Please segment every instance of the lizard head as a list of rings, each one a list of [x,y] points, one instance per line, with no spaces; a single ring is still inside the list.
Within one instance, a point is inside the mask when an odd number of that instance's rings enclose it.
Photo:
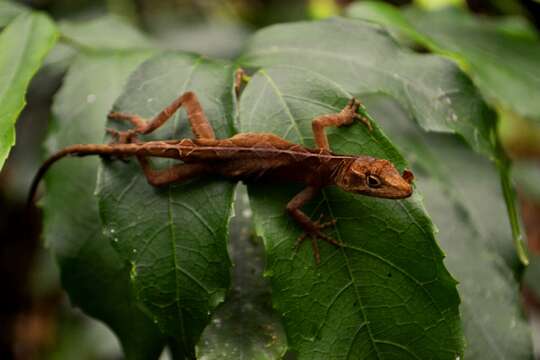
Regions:
[[[378,159],[367,157],[362,157],[355,160],[349,167],[345,168],[338,178],[337,185],[345,191],[357,193],[370,196],[385,198],[397,199],[409,197],[413,192],[412,183],[414,176],[409,170],[405,170],[401,175],[390,161],[382,159]]]

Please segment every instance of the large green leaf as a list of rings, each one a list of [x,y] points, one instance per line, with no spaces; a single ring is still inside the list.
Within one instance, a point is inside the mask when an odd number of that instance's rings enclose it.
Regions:
[[[406,37],[438,53],[449,56],[461,64],[462,68],[468,70],[477,85],[486,97],[497,105],[502,104],[523,114],[531,116],[536,111],[531,106],[539,108],[534,100],[540,79],[540,73],[537,68],[535,58],[540,59],[540,45],[536,36],[532,35],[530,29],[523,25],[512,25],[507,21],[494,22],[486,20],[482,22],[457,9],[448,9],[435,12],[425,12],[412,8],[404,14],[390,5],[380,3],[366,2],[352,5],[348,11],[350,16],[371,20],[384,24],[398,37]],[[517,215],[515,194],[510,184],[509,162],[497,144],[495,158],[499,168],[501,182],[513,233],[516,250],[523,264],[529,263],[522,239],[520,222]],[[491,132],[493,140],[495,135]]]
[[[177,339],[183,356],[194,357],[194,346],[208,321],[210,313],[223,299],[230,282],[230,264],[226,247],[229,220],[234,186],[231,182],[208,178],[157,189],[148,184],[137,162],[109,161],[103,168],[99,189],[100,209],[106,231],[120,255],[131,264],[131,280],[138,299],[162,330]],[[181,54],[172,53],[159,56],[145,63],[132,75],[124,92],[115,105],[115,110],[133,113],[149,118],[156,114],[185,91],[190,90],[196,93],[218,137],[231,136],[233,107],[232,86],[232,68],[230,64]],[[185,113],[182,109],[164,126],[145,139],[169,139],[193,137]],[[171,166],[173,161],[156,162],[156,166]]]
[[[300,359],[345,359],[349,358],[376,359],[454,359],[462,355],[463,341],[458,312],[459,300],[454,281],[442,264],[443,255],[435,243],[432,224],[424,211],[417,193],[409,200],[384,200],[353,195],[334,188],[327,189],[307,207],[307,213],[315,219],[320,212],[337,220],[332,236],[346,244],[342,249],[321,242],[322,264],[315,266],[310,246],[306,244],[295,254],[293,244],[301,231],[285,212],[285,204],[302,188],[292,185],[280,186],[257,183],[248,186],[254,212],[257,231],[264,240],[267,253],[267,272],[271,277],[274,305],[282,313],[290,347],[298,353]],[[317,115],[339,111],[353,95],[360,96],[361,92],[348,92],[343,82],[344,74],[338,79],[326,77],[312,70],[294,66],[274,66],[259,70],[249,83],[241,96],[239,120],[241,131],[269,131],[295,142],[312,146],[311,119]],[[402,170],[405,165],[404,160],[377,127],[370,133],[364,125],[356,125],[329,131],[332,148],[337,153],[366,154],[391,160]],[[301,42],[299,29],[294,30],[295,38]],[[337,74],[340,64],[329,64]]]
[[[6,27],[0,34],[0,170],[11,149],[15,142],[15,123],[25,104],[25,95],[30,81],[41,65],[44,58],[56,41],[58,33],[55,25],[47,16],[39,13],[21,14]]]
[[[460,283],[458,288],[462,301],[461,310],[467,347],[465,353],[465,359],[532,359],[532,347],[529,327],[521,309],[519,285],[513,275],[512,269],[518,260],[509,240],[512,236],[509,223],[505,215],[505,205],[499,184],[497,170],[493,164],[480,156],[471,152],[463,142],[453,136],[440,134],[425,133],[408,118],[402,107],[387,98],[377,96],[364,99],[370,111],[381,123],[392,140],[396,142],[410,161],[417,178],[416,183],[424,196],[426,206],[438,229],[438,238],[447,256],[446,262],[451,272]]]
[[[492,136],[494,125],[493,119],[487,116],[488,109],[471,82],[453,63],[438,56],[416,54],[397,45],[393,39],[378,26],[365,22],[340,18],[335,18],[319,22],[303,22],[270,27],[257,32],[248,45],[241,60],[247,66],[257,67],[284,64],[308,69],[320,77],[326,78],[351,93],[386,93],[397,99],[407,110],[410,116],[416,119],[425,130],[460,134],[476,150],[491,157],[495,156]]]
[[[158,356],[163,347],[164,339],[152,322],[138,307],[129,285],[129,266],[117,254],[103,234],[98,212],[97,199],[94,194],[99,160],[95,158],[63,159],[52,168],[46,178],[47,194],[43,201],[44,215],[44,233],[47,244],[53,251],[60,266],[62,283],[69,295],[72,303],[90,315],[105,322],[118,336],[128,359],[146,359]],[[136,53],[108,52],[83,55],[78,57],[67,74],[62,87],[56,96],[53,107],[54,118],[47,140],[47,154],[71,144],[101,142],[107,114],[131,72],[148,54]]]
[[[402,12],[388,4],[369,2],[362,2],[351,7],[348,12],[351,16],[380,22],[407,36],[434,51],[448,56],[459,62],[470,75],[485,97],[493,103],[511,109],[523,116],[540,120],[540,104],[537,100],[540,96],[540,42],[537,36],[531,35],[530,31],[522,26],[509,26],[508,20],[492,20],[475,17],[462,10],[451,8],[433,12],[427,12],[412,8]]]
[[[515,200],[509,179],[508,164],[498,145],[495,129],[495,118],[493,112],[488,108],[470,80],[453,63],[438,56],[416,54],[399,46],[379,26],[362,21],[336,18],[321,22],[289,24],[271,27],[258,32],[249,44],[242,60],[248,66],[266,66],[278,64],[286,64],[306,69],[353,94],[384,93],[391,95],[405,108],[409,116],[415,119],[424,130],[445,133],[454,133],[464,138],[472,148],[497,162],[513,231],[515,246],[522,263],[526,264],[528,260],[525,252],[515,205]]]

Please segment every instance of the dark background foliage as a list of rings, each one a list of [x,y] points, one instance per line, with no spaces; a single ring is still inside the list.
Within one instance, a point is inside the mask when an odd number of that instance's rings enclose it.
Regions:
[[[68,358],[113,359],[123,357],[120,346],[108,328],[71,306],[63,290],[86,281],[94,286],[82,289],[70,302],[77,304],[99,291],[106,291],[107,301],[116,302],[126,293],[124,281],[102,284],[94,281],[103,264],[120,263],[111,246],[108,256],[93,257],[99,244],[109,246],[107,237],[99,233],[95,242],[76,250],[73,244],[54,244],[60,265],[70,268],[84,267],[88,272],[84,278],[70,278],[69,273],[60,276],[56,263],[41,243],[41,212],[35,209],[29,214],[23,208],[31,177],[43,158],[43,142],[48,130],[59,128],[76,113],[82,122],[93,114],[71,108],[68,97],[82,89],[97,93],[109,91],[117,98],[122,88],[110,88],[97,77],[91,82],[77,76],[82,72],[100,71],[125,80],[138,64],[149,56],[153,47],[190,51],[221,59],[233,59],[241,53],[249,36],[258,29],[277,23],[323,18],[347,11],[348,16],[373,19],[362,11],[362,0],[350,7],[351,1],[230,0],[225,1],[169,0],[110,0],[104,1],[36,0],[19,2],[30,8],[43,11],[59,22],[64,38],[45,60],[45,65],[32,80],[26,98],[28,103],[16,125],[17,141],[0,173],[0,228],[3,240],[0,246],[0,276],[5,280],[0,301],[0,357],[60,359]],[[365,100],[385,129],[400,129],[386,132],[419,170],[433,171],[432,160],[447,165],[449,184],[441,181],[426,182],[421,190],[425,197],[446,192],[452,205],[450,212],[444,203],[428,203],[427,210],[440,229],[448,223],[465,222],[459,234],[461,240],[480,237],[496,248],[504,247],[502,262],[491,263],[490,252],[481,252],[484,258],[467,258],[467,243],[449,246],[447,265],[454,276],[459,276],[465,291],[487,297],[490,290],[513,306],[508,318],[521,317],[517,292],[504,286],[521,278],[523,268],[517,265],[515,254],[507,250],[511,240],[496,237],[509,229],[507,224],[480,222],[482,212],[495,207],[504,215],[500,204],[480,203],[499,190],[496,171],[485,158],[471,154],[468,165],[455,161],[467,151],[464,144],[447,135],[428,136],[408,126],[404,109],[390,99],[375,97]],[[539,262],[533,254],[540,254],[540,175],[538,169],[540,158],[540,124],[528,111],[528,103],[513,109],[509,106],[499,106],[498,96],[504,92],[489,93],[489,76],[473,71],[492,60],[501,74],[514,65],[511,55],[508,63],[497,61],[497,49],[489,48],[479,55],[452,38],[451,30],[431,24],[419,13],[405,11],[404,16],[415,28],[389,26],[392,33],[406,45],[415,40],[416,51],[441,53],[473,70],[468,74],[499,114],[501,138],[507,152],[516,162],[514,175],[519,191],[520,207],[528,237],[532,263],[524,278],[523,297],[533,332],[538,326],[540,297]],[[236,300],[218,309],[203,334],[204,347],[199,356],[222,353],[224,357],[234,358],[240,355],[274,359],[288,347],[279,317],[269,302],[270,286],[261,274],[264,255],[261,242],[252,238],[251,211],[244,201],[237,201],[231,228],[231,259],[238,264],[233,270],[231,298]],[[102,314],[100,309],[85,308],[86,314],[97,317],[118,316],[121,320],[109,324],[119,336],[123,346],[136,352],[128,355],[133,358],[155,357],[167,342],[172,356],[178,356],[178,345],[152,328],[153,324],[127,299],[122,298],[114,314]],[[499,16],[510,16],[517,21],[503,24],[511,36],[509,44],[518,46],[516,32],[537,42],[540,23],[540,2],[532,0],[467,0],[465,6],[467,12],[497,20]],[[136,45],[142,52],[126,60],[116,61],[79,58],[72,64],[76,52],[68,44],[109,48],[118,51]],[[75,195],[62,192],[61,182],[72,170],[94,174],[98,163],[81,165],[76,162],[69,163],[55,175],[60,179],[57,204],[45,204],[60,208]],[[461,279],[464,262],[452,260],[461,257],[470,263],[486,261],[485,273],[477,270],[486,287]],[[128,343],[132,328],[123,328],[121,318],[131,315],[154,347]],[[101,141],[101,127],[94,133],[58,133],[56,139],[60,143]],[[529,357],[528,331],[515,335],[525,339],[520,351],[500,350],[499,356],[511,353],[519,359]],[[103,275],[119,281],[130,277],[129,268],[119,265],[112,273]],[[464,197],[479,196],[474,207],[463,198],[452,196],[452,186],[462,186]],[[465,183],[459,173],[475,173],[481,178],[492,177],[487,181]],[[0,1],[0,28],[11,20],[10,11],[27,11],[18,9],[2,11],[4,4]],[[85,197],[92,197],[94,189],[81,186],[80,208],[86,207]],[[112,14],[123,18],[129,26],[123,27],[102,16]],[[73,261],[74,250],[86,252],[88,263]],[[68,224],[60,217],[56,226],[69,226],[74,233],[82,228],[80,223]],[[472,26],[466,29],[472,42],[484,29]],[[253,321],[252,326],[240,327],[232,320],[247,318]],[[453,239],[442,230],[439,239],[443,248]],[[478,304],[465,304],[465,312],[473,316],[478,310]],[[488,342],[504,337],[496,334],[484,340],[490,349],[497,348]],[[257,207],[263,195],[250,188]],[[111,107],[114,99],[98,104],[105,111]],[[395,5],[411,5],[411,1],[387,1]],[[443,35],[425,39],[433,29]],[[94,224],[100,219],[86,218],[83,224]],[[435,150],[431,153],[418,150],[419,145]],[[80,237],[82,245],[88,232],[86,227]],[[261,331],[256,324],[271,324]],[[465,332],[475,333],[479,329],[465,328]],[[229,343],[231,338],[250,340]],[[94,61],[102,61],[99,68],[93,68]],[[267,203],[261,212],[273,210]],[[519,330],[501,328],[500,333]],[[236,337],[224,337],[222,333],[233,333]],[[245,188],[238,198],[247,198]],[[395,124],[386,124],[389,118],[395,119]],[[218,190],[229,196],[227,189]],[[56,93],[63,83],[63,92]],[[431,1],[416,1],[421,5]],[[84,21],[98,18],[96,22]]]

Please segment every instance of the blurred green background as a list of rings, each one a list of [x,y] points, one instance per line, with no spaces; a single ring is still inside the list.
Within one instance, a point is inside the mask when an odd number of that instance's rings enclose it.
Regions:
[[[118,342],[105,325],[88,317],[70,306],[67,297],[61,290],[56,264],[42,247],[39,238],[39,214],[33,213],[32,226],[27,225],[23,205],[31,177],[42,160],[42,144],[47,128],[52,97],[59,87],[71,55],[68,47],[59,46],[47,57],[46,65],[33,81],[27,97],[28,104],[17,124],[17,142],[0,174],[0,230],[3,238],[17,239],[17,241],[4,241],[0,248],[0,272],[4,281],[4,296],[0,297],[0,359],[14,356],[19,359],[117,359],[122,357]],[[185,50],[219,58],[233,58],[240,52],[248,36],[258,29],[275,23],[322,18],[342,14],[353,1],[341,0],[126,0],[35,0],[18,2],[23,5],[46,12],[65,27],[73,27],[81,40],[107,42],[108,28],[101,23],[90,24],[85,28],[76,24],[108,14],[117,15],[141,30],[139,34],[128,34],[142,43],[149,41],[157,42],[163,48]],[[529,246],[533,253],[540,254],[540,122],[530,120],[504,107],[500,107],[500,134],[507,151],[516,162],[515,178],[520,195],[524,220],[529,236]],[[405,1],[386,1],[395,5],[413,5],[429,10],[435,10],[447,6],[458,6],[478,16],[497,18],[503,16],[518,20],[511,24],[525,25],[537,41],[540,24],[540,2],[533,0],[427,0]],[[527,283],[532,290],[525,290],[525,298],[532,319],[538,319],[538,301],[534,291],[538,277],[530,274]],[[237,231],[249,233],[249,224],[242,223]],[[535,320],[533,329],[540,328]],[[6,25],[0,16],[0,26]]]

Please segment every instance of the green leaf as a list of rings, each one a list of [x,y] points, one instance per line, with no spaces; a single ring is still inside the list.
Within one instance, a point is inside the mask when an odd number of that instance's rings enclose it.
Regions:
[[[234,184],[227,181],[206,178],[161,188],[157,188],[148,184],[138,163],[134,159],[127,164],[121,161],[104,162],[99,188],[100,210],[106,231],[120,255],[131,264],[131,281],[138,299],[164,332],[176,338],[185,357],[193,357],[195,344],[208,321],[210,313],[222,302],[230,281],[230,265],[226,245]],[[171,53],[156,57],[145,63],[132,75],[124,92],[114,106],[115,110],[133,113],[150,119],[184,92],[190,90],[195,92],[218,137],[231,137],[233,107],[232,68],[230,64],[182,54]],[[173,139],[193,137],[184,111],[180,110],[170,121],[145,139]],[[155,167],[172,166],[173,161],[156,161]]]
[[[539,38],[522,25],[509,27],[509,19],[498,20],[477,18],[462,10],[450,8],[433,12],[428,12],[410,8],[404,12],[385,4],[362,2],[351,7],[348,12],[349,16],[378,21],[399,31],[433,51],[446,55],[457,61],[469,73],[484,96],[495,105],[502,105],[525,117],[540,120],[540,104],[537,100],[540,95],[540,69],[537,65],[540,61],[540,43]]]
[[[498,171],[492,163],[470,151],[462,141],[451,135],[425,133],[410,120],[403,108],[387,97],[377,96],[363,99],[373,116],[380,120],[391,139],[395,141],[413,166],[417,186],[424,196],[426,206],[438,229],[438,238],[447,256],[446,262],[451,272],[460,282],[458,288],[462,301],[461,310],[467,347],[465,353],[465,359],[529,359],[533,358],[530,330],[521,308],[519,285],[513,275],[512,270],[519,262],[509,240],[512,236],[498,179]]]
[[[9,154],[10,148],[15,144],[15,123],[25,104],[25,94],[31,80],[41,65],[44,58],[56,41],[58,34],[54,23],[45,15],[38,13],[20,15],[7,26],[0,34],[0,170]]]
[[[145,359],[159,356],[165,340],[153,323],[138,307],[129,285],[129,266],[118,255],[103,234],[98,212],[97,199],[94,194],[99,160],[95,158],[72,158],[62,160],[51,169],[46,178],[47,194],[43,201],[44,215],[44,233],[47,244],[53,251],[60,266],[62,283],[69,295],[72,303],[88,314],[106,323],[118,335],[127,359]],[[54,118],[47,140],[47,153],[50,154],[70,144],[101,142],[107,114],[132,70],[147,57],[148,53],[132,53],[110,52],[86,54],[79,56],[69,70],[53,105]]]
[[[271,277],[274,305],[282,315],[290,347],[298,353],[299,359],[344,359],[348,358],[377,359],[454,359],[462,355],[464,347],[458,311],[459,300],[455,282],[444,267],[442,253],[435,242],[432,223],[424,212],[417,193],[409,200],[387,200],[358,196],[332,188],[325,189],[320,196],[304,208],[313,219],[322,213],[337,220],[332,236],[346,245],[341,249],[320,241],[322,263],[315,265],[310,245],[304,244],[296,254],[292,248],[301,231],[286,213],[285,205],[302,188],[294,185],[268,185],[257,183],[248,186],[254,212],[257,232],[263,238],[267,253],[267,274]],[[295,142],[313,146],[311,119],[315,116],[339,111],[353,95],[360,96],[361,92],[348,92],[345,78],[354,64],[328,63],[325,70],[340,74],[339,78],[325,76],[311,67],[315,60],[304,66],[270,66],[259,70],[250,81],[241,97],[239,118],[242,131],[269,131]],[[348,127],[328,130],[332,151],[344,154],[365,154],[391,160],[401,171],[405,166],[404,160],[376,126],[372,133],[360,123]],[[331,23],[288,25],[265,30],[284,35],[280,40],[289,40],[292,33],[299,44],[310,44],[305,38],[307,29],[319,35],[319,52],[325,52],[322,36],[355,33],[355,24],[339,20]],[[264,32],[256,37],[255,45],[265,37]],[[280,44],[274,44],[277,52],[284,49]],[[301,51],[294,51],[294,56],[302,57]]]
[[[510,32],[508,22],[479,22],[465,13],[456,9],[449,9],[436,12],[423,12],[412,8],[404,15],[391,5],[368,2],[364,4],[356,4],[349,9],[350,16],[378,21],[436,52],[450,57],[460,63],[462,68],[467,69],[486,98],[513,108],[509,103],[518,106],[522,99],[530,97],[526,102],[538,104],[533,100],[537,86],[532,83],[540,78],[533,74],[538,73],[535,61],[529,61],[535,58],[536,51],[540,60],[540,49],[536,38],[531,38],[529,31],[525,30]],[[509,162],[497,141],[493,139],[495,143],[492,157],[499,167],[501,182],[513,233],[513,237],[517,253],[524,266],[528,263],[527,254],[523,243],[521,225],[518,218],[515,195],[510,183]],[[499,89],[504,92],[511,89],[509,93],[494,95]],[[492,128],[489,133],[492,139],[497,138]],[[483,118],[493,119],[484,112]],[[530,45],[532,53],[526,53]],[[521,81],[530,78],[530,83]],[[516,50],[515,54],[507,49]],[[477,121],[473,116],[470,121]],[[421,26],[423,31],[418,30]]]
[[[416,54],[398,46],[388,34],[375,25],[365,22],[340,18],[335,18],[326,21],[298,23],[274,26],[260,31],[250,41],[241,61],[247,66],[260,67],[281,64],[305,68],[337,84],[347,91],[356,94],[381,92],[388,94],[398,100],[425,130],[459,134],[477,151],[494,158],[495,146],[492,136],[494,129],[494,120],[486,114],[489,110],[466,75],[459,70],[453,63],[438,56]]]
[[[214,312],[211,323],[206,327],[197,346],[197,358],[208,360],[231,360],[242,359],[265,360],[281,359],[287,348],[285,335],[281,320],[272,308],[271,299],[271,290],[269,282],[263,278],[264,258],[264,249],[260,239],[252,239],[252,218],[246,186],[238,186],[235,198],[235,215],[231,221],[230,242],[229,247],[233,264],[232,283],[231,290],[227,297],[227,301]]]
[[[78,21],[62,21],[59,25],[62,35],[65,41],[79,47],[95,49],[108,49],[113,50],[141,48],[145,49],[154,47],[149,37],[144,34],[127,21],[117,16],[111,15],[105,15],[84,22]]]
[[[61,20],[58,24],[61,34],[61,41],[53,49],[45,61],[45,65],[48,69],[60,74],[66,70],[80,51],[90,52],[95,51],[103,51],[157,49],[151,39],[131,24],[125,19],[112,15],[103,15],[89,20],[77,21]]]
[[[424,45],[434,49],[438,48],[436,44],[432,42],[430,38],[421,33],[417,32],[414,28],[403,15],[401,11],[396,7],[382,2],[368,1],[362,2],[355,2],[348,7],[346,12],[349,17],[362,19],[371,21],[385,26],[388,31],[397,39],[402,43],[406,43],[409,39]]]
[[[377,26],[365,22],[335,18],[327,21],[314,23],[298,23],[271,27],[257,33],[247,48],[243,61],[247,66],[265,66],[277,64],[304,67],[338,84],[345,90],[353,94],[382,93],[388,94],[395,98],[419,124],[426,131],[458,134],[466,140],[472,148],[498,162],[501,179],[513,232],[515,246],[523,265],[528,263],[515,206],[515,197],[509,183],[508,163],[497,142],[494,114],[486,105],[469,79],[452,63],[437,56],[416,54],[398,46],[388,35]]]
[[[28,8],[18,3],[12,2],[10,1],[0,0],[0,28],[5,26],[15,18],[19,15],[29,12]]]

